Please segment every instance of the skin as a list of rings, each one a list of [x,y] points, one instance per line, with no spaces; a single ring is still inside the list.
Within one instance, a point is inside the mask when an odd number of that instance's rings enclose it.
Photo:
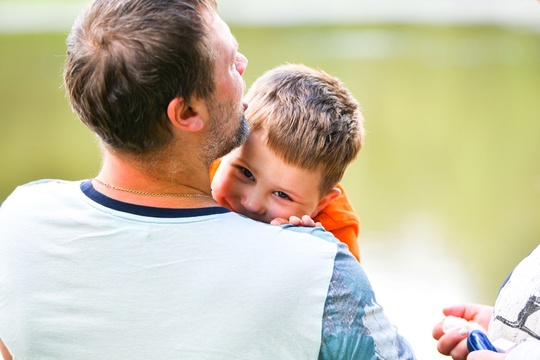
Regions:
[[[457,330],[451,331],[445,334],[442,329],[442,321],[434,326],[432,334],[435,339],[438,340],[437,349],[441,354],[450,356],[455,360],[494,360],[506,358],[506,354],[501,354],[489,351],[475,351],[469,354],[467,349],[466,342],[467,334],[462,334]],[[460,317],[468,321],[472,321],[477,323],[487,330],[493,311],[493,307],[484,305],[472,304],[462,304],[443,309],[444,316],[453,316]]]
[[[248,64],[247,58],[238,51],[238,43],[227,25],[217,14],[213,19],[211,40],[214,44],[213,48],[223,55],[217,58],[216,65],[216,88],[211,100],[208,104],[211,122],[209,124],[210,136],[204,143],[205,147],[202,154],[208,157],[202,160],[208,167],[215,159],[223,156],[242,144],[247,138],[249,131],[249,126],[244,116],[244,112],[248,105],[243,100],[243,95],[245,91],[245,83],[242,77]]]
[[[286,163],[269,149],[265,145],[261,134],[254,132],[249,135],[248,139],[243,145],[224,157],[212,181],[212,195],[219,205],[258,221],[275,224],[291,223],[297,225],[312,226],[316,225],[312,219],[332,200],[340,194],[339,189],[332,189],[322,197],[320,194],[321,172],[303,169]]]
[[[4,360],[12,360],[12,356],[11,355],[7,349],[4,344],[0,338],[0,353],[2,356]]]

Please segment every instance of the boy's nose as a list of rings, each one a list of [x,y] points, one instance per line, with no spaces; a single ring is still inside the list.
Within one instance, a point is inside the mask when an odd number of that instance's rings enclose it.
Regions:
[[[265,213],[266,209],[262,200],[257,196],[248,196],[243,199],[242,204],[243,206],[248,212],[259,215],[263,215]]]

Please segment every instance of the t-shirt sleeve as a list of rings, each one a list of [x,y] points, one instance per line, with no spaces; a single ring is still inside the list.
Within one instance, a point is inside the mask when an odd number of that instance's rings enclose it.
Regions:
[[[319,360],[336,359],[415,359],[412,349],[407,341],[397,332],[397,328],[392,325],[384,313],[382,307],[377,303],[370,283],[364,271],[357,261],[346,252],[344,244],[339,244],[332,276],[324,309],[323,317],[321,347],[319,355]]]
[[[360,260],[360,254],[358,240],[360,225],[360,220],[353,208],[351,203],[342,185],[338,184],[336,187],[341,190],[341,194],[320,211],[314,219],[316,221],[320,222],[326,230],[332,232],[337,239],[346,244],[349,250],[359,262]]]
[[[389,320],[384,313],[382,308],[376,301],[375,295],[368,278],[359,262],[349,252],[346,245],[337,240],[331,233],[320,228],[293,227],[289,225],[284,225],[288,230],[307,233],[337,244],[337,251],[335,257],[333,270],[323,311],[321,341],[319,360],[340,360],[347,359],[364,360],[387,359],[408,360],[415,359],[414,353],[408,342],[398,333],[397,329]]]

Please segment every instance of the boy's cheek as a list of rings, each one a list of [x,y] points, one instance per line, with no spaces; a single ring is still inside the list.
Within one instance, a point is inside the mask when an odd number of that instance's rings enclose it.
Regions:
[[[217,188],[212,187],[212,196],[214,199],[218,204],[218,205],[228,208],[230,207],[226,201],[226,196],[223,192],[221,187],[219,186],[215,187]]]
[[[212,195],[219,204],[223,206],[227,198],[236,197],[237,195],[235,189],[235,182],[229,179],[217,178],[212,184]]]

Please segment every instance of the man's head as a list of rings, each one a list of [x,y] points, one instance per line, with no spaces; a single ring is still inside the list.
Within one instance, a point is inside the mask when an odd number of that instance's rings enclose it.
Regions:
[[[285,65],[268,72],[254,82],[246,97],[249,106],[246,112],[251,131],[248,141],[242,146],[223,158],[212,182],[212,194],[219,204],[252,218],[266,222],[278,217],[309,215],[314,216],[340,193],[334,187],[341,179],[347,166],[356,156],[360,149],[363,137],[363,121],[357,102],[347,89],[335,78],[323,72],[299,65]]]
[[[219,101],[214,106],[219,107],[221,103],[232,108],[230,115],[238,116],[237,128],[246,128],[240,125],[242,114],[241,95],[229,93],[229,98],[220,97],[217,89],[224,86],[219,81],[226,81],[218,68],[224,57],[237,56],[236,45],[230,32],[219,35],[214,33],[217,25],[228,31],[227,27],[215,12],[217,4],[213,0],[96,0],[76,22],[67,41],[67,58],[64,73],[64,82],[73,108],[84,123],[97,134],[104,145],[120,153],[133,154],[149,154],[165,146],[171,141],[172,135],[167,109],[173,99],[180,98],[188,107],[193,100]],[[235,91],[243,92],[243,83],[240,87],[235,77]],[[215,43],[228,40],[229,44]]]

